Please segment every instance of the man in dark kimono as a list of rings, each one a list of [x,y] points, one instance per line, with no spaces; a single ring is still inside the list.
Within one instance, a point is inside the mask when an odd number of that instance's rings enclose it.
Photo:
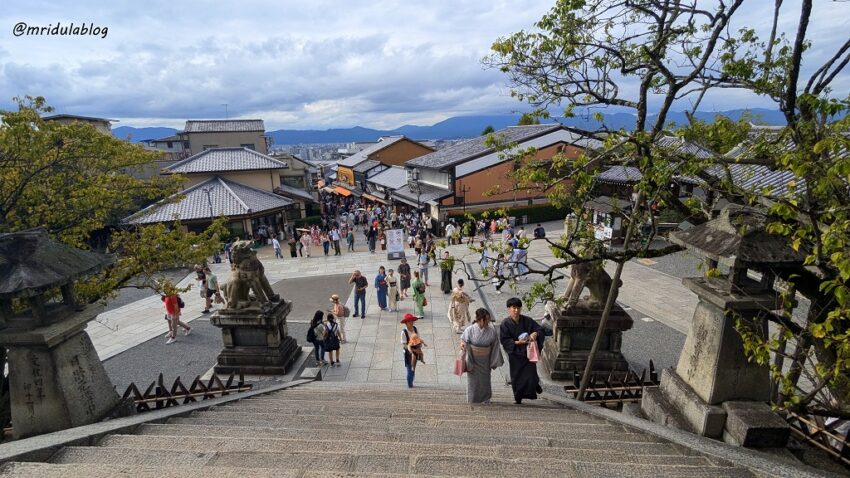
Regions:
[[[536,341],[539,351],[543,350],[544,331],[540,325],[532,319],[521,314],[522,301],[515,297],[508,300],[506,304],[509,316],[502,321],[500,328],[500,340],[503,348],[508,358],[510,368],[511,384],[516,404],[521,404],[522,399],[537,399],[537,394],[542,393],[536,366],[537,364],[528,360],[527,355],[527,346],[532,341]],[[527,338],[519,339],[523,333],[527,334]]]

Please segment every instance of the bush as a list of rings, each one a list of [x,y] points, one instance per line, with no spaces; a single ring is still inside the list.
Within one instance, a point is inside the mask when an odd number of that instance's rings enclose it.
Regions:
[[[315,215],[313,216],[308,216],[304,218],[300,219],[294,221],[294,226],[297,228],[304,227],[308,227],[314,225],[320,225],[322,219],[320,215]]]
[[[508,217],[516,217],[518,222],[522,220],[522,216],[527,216],[528,224],[533,224],[547,221],[558,220],[562,220],[566,217],[567,211],[565,208],[560,208],[550,205],[544,205],[540,206],[531,206],[514,208],[505,210]],[[454,219],[459,223],[466,221],[464,215],[449,215],[449,219]],[[482,218],[484,211],[471,214],[477,220]],[[489,210],[489,218],[497,217],[494,214],[498,209]]]

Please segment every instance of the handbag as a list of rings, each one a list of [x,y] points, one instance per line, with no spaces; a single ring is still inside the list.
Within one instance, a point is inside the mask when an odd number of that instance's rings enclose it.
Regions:
[[[464,357],[464,352],[462,351],[458,356],[455,361],[454,367],[454,371],[453,373],[459,377],[464,373],[468,371],[466,361]]]
[[[428,305],[427,298],[423,298],[423,305],[422,303],[423,307],[424,307]]]
[[[532,341],[527,348],[527,357],[530,362],[535,363],[539,361],[539,352],[538,347],[536,341]]]

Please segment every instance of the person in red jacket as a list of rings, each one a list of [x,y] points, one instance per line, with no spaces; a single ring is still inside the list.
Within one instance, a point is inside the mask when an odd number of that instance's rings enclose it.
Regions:
[[[180,303],[183,302],[173,287],[166,287],[165,294],[162,299],[166,309],[166,317],[169,327],[169,331],[166,335],[167,339],[166,345],[176,342],[176,335],[178,327],[183,327],[185,336],[188,336],[191,332],[191,327],[180,320],[181,314],[181,308]]]

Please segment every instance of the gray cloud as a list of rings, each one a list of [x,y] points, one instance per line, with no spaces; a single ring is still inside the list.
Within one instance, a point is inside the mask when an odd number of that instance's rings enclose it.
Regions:
[[[504,113],[525,108],[509,96],[503,74],[482,68],[480,61],[496,38],[529,27],[552,5],[552,0],[535,0],[527,2],[443,0],[424,2],[359,1],[339,2],[327,0],[306,3],[248,1],[231,4],[216,2],[175,2],[160,0],[144,3],[79,1],[73,5],[15,0],[0,15],[2,29],[24,20],[31,24],[84,21],[110,27],[108,38],[12,37],[8,31],[0,31],[0,90],[11,95],[44,95],[59,111],[120,118],[124,124],[181,124],[185,118],[224,117],[224,102],[231,116],[264,117],[269,128],[300,128],[350,126],[394,127],[406,123],[429,123],[457,114]],[[837,43],[846,37],[846,29],[832,24],[829,18],[840,18],[833,12],[814,19],[818,33],[814,48]],[[771,106],[767,101],[742,94],[726,92],[707,98],[706,106],[722,109],[749,106]],[[755,27],[765,19],[757,1],[744,16],[742,25],[752,20]],[[0,107],[10,107],[9,98],[0,98]],[[838,5],[834,8],[850,10],[850,4]],[[839,84],[848,85],[844,76]]]

